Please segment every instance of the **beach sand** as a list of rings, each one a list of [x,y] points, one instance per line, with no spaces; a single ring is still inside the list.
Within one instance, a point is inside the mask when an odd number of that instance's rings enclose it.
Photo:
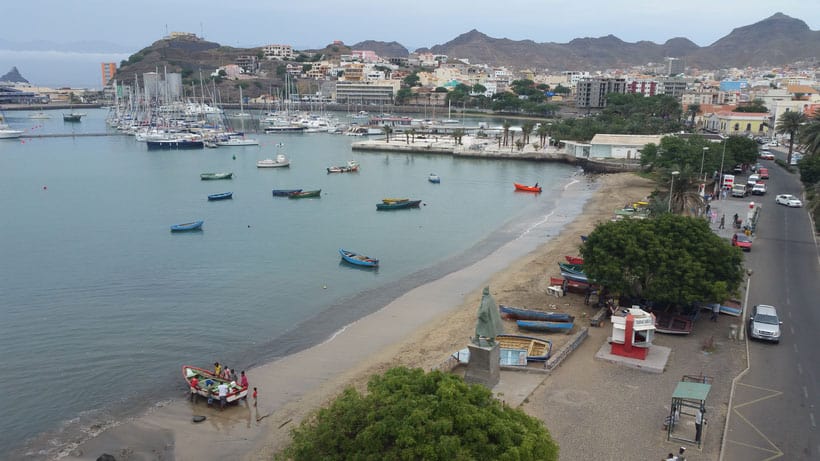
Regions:
[[[418,367],[429,370],[443,363],[450,354],[465,347],[474,333],[476,313],[484,286],[489,285],[496,302],[515,306],[558,310],[576,315],[576,325],[585,326],[594,310],[583,303],[583,296],[550,297],[546,295],[550,276],[560,276],[556,262],[564,261],[564,255],[577,255],[581,235],[591,232],[597,224],[611,219],[613,210],[645,197],[654,189],[653,183],[632,174],[613,174],[581,179],[574,187],[589,187],[587,181],[595,180],[595,190],[582,210],[554,216],[556,234],[527,237],[540,239],[537,249],[521,253],[524,244],[511,242],[477,263],[408,292],[380,310],[348,326],[322,344],[248,371],[250,386],[259,388],[259,401],[255,406],[249,401],[227,409],[207,408],[205,403],[191,404],[183,400],[161,403],[143,415],[109,430],[75,448],[66,459],[93,460],[102,453],[113,454],[118,460],[167,459],[232,459],[267,460],[288,443],[290,430],[311,411],[328,403],[348,385],[363,389],[370,376],[396,366]],[[551,335],[555,351],[570,335]],[[201,414],[208,417],[203,423],[193,423],[190,417]],[[504,321],[507,332],[516,332],[514,322]]]

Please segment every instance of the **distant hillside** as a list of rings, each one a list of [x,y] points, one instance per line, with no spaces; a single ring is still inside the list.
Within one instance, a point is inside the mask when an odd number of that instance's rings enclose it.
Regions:
[[[23,77],[20,73],[17,67],[12,67],[12,69],[4,75],[0,76],[0,82],[9,83],[31,83]]]
[[[393,57],[405,57],[409,56],[409,52],[407,48],[395,41],[390,42],[386,42],[370,40],[365,40],[367,41],[360,42],[351,46],[352,50],[370,50],[375,52],[378,56],[386,58]]]

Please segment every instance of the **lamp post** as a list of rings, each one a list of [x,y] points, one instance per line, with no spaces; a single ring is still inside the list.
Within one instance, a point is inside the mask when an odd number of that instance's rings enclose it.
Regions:
[[[709,147],[703,147],[702,152],[702,157],[701,161],[699,178],[703,176],[703,170],[705,154],[709,149]],[[705,180],[705,176],[703,179]]]
[[[674,179],[679,173],[679,171],[672,171],[671,174],[672,176],[670,186],[670,193],[668,205],[668,212],[671,212],[671,207],[673,191]]]
[[[746,287],[744,301],[742,305],[741,310],[740,324],[738,330],[738,339],[742,342],[745,338],[744,323],[746,319],[746,314],[749,294],[750,288],[751,278],[753,273],[753,269],[746,269],[746,273],[747,277],[746,282]]]
[[[719,175],[719,184],[717,184],[718,190],[716,190],[716,193],[718,193],[722,190],[723,186],[723,175],[724,161],[727,141],[725,138],[723,141],[723,146]]]

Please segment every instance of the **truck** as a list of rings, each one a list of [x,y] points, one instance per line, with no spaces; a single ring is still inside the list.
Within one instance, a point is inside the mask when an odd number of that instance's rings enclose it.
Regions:
[[[731,189],[734,184],[734,179],[735,179],[734,175],[728,174],[724,174],[723,177],[723,188],[730,189]]]
[[[732,197],[745,197],[748,193],[747,186],[743,184],[739,183],[737,183],[732,186],[731,193]]]

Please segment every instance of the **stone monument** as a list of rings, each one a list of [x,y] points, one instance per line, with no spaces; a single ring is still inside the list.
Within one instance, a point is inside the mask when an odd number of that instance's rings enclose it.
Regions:
[[[495,340],[496,336],[503,333],[503,327],[498,308],[489,291],[489,287],[485,287],[478,311],[475,335],[468,346],[469,350],[469,360],[464,378],[467,383],[481,384],[488,388],[494,387],[500,381],[500,349],[498,344]]]

